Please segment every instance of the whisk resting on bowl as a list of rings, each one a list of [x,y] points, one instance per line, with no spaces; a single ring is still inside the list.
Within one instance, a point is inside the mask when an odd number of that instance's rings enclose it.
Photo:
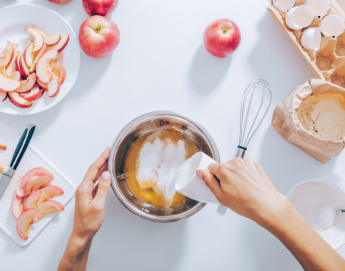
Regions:
[[[244,158],[249,144],[254,135],[257,131],[261,125],[263,121],[267,115],[271,105],[272,101],[272,90],[269,84],[263,79],[258,79],[251,82],[250,84],[245,90],[242,96],[241,104],[240,121],[240,130],[237,157]],[[255,107],[259,108],[254,112]],[[261,93],[259,92],[261,89]],[[250,124],[248,123],[253,122]]]

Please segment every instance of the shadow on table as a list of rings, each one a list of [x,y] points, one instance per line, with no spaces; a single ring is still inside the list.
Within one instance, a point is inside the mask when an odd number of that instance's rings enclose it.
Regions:
[[[177,222],[163,224],[152,222],[136,216],[127,210],[118,200],[112,191],[109,191],[105,219],[101,229],[94,239],[90,253],[88,265],[88,270],[139,270],[143,271],[156,270],[165,270],[163,271],[175,270],[176,265],[179,263],[179,259],[183,254],[185,243],[184,229],[186,225],[186,220]]]
[[[309,69],[307,63],[301,54],[296,51],[286,33],[280,28],[276,22],[272,20],[268,11],[258,24],[257,29],[259,37],[253,51],[248,54],[250,65],[257,74],[259,78],[267,80],[273,89],[273,104],[278,103],[284,99],[293,89],[297,85],[302,83],[315,77]]]
[[[260,163],[274,184],[278,191],[285,195],[298,183],[308,179],[317,178],[325,175],[331,173],[336,161],[334,159],[324,165],[294,145],[288,142],[271,126],[270,126],[265,135],[261,145],[260,157],[258,162]]]
[[[223,58],[218,58],[213,56],[207,52],[203,45],[200,45],[194,57],[190,67],[189,76],[190,82],[194,90],[200,94],[206,94],[210,92],[221,82],[227,71],[230,65],[231,61],[231,57]]]

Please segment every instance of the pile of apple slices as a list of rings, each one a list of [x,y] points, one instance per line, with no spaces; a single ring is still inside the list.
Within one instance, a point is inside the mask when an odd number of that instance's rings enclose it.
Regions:
[[[60,203],[51,199],[55,196],[63,195],[64,193],[60,187],[49,185],[53,179],[52,173],[41,167],[39,168],[35,168],[26,173],[23,177],[18,180],[16,188],[16,195],[12,204],[12,212],[15,218],[17,219],[16,228],[18,234],[22,239],[27,240],[29,236],[29,228],[30,224],[38,222],[44,216],[49,213],[59,212],[64,210],[64,206]]]
[[[37,26],[25,28],[25,31],[34,38],[34,42],[30,39],[26,39],[24,52],[15,51],[19,45],[7,41],[6,48],[0,53],[0,101],[4,101],[8,98],[15,106],[22,108],[28,108],[32,106],[34,101],[40,98],[44,94],[44,90],[48,92],[49,97],[54,97],[59,93],[61,84],[62,85],[66,77],[66,72],[63,66],[55,64],[59,57],[58,54],[67,46],[69,39],[69,34],[62,36],[59,34],[48,36],[41,30]]]

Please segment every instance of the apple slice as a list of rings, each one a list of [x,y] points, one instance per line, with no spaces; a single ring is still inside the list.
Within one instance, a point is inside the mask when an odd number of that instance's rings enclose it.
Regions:
[[[54,34],[56,35],[48,36],[44,37],[43,40],[44,44],[47,45],[53,45],[58,43],[61,39],[61,35],[59,34]]]
[[[62,85],[64,83],[66,76],[66,71],[63,66],[59,65],[55,65],[54,69],[53,71],[55,75],[56,75],[60,85]]]
[[[41,58],[39,60],[37,64],[36,71],[38,77],[43,83],[47,83],[48,84],[50,80],[48,79],[50,78],[49,71],[49,67],[51,64],[51,62],[55,62],[58,58],[58,51],[54,50],[50,50],[43,54]]]
[[[5,76],[0,72],[0,89],[3,91],[12,91],[16,89],[20,86],[20,84],[19,82],[12,79],[10,79]],[[0,69],[1,69],[6,66],[5,65],[6,61],[7,61],[5,57],[0,57]]]
[[[23,211],[23,198],[20,197],[16,195],[14,199],[13,198],[12,208],[12,212],[15,218],[18,219],[21,214]]]
[[[38,79],[40,78],[37,78],[37,82],[40,87],[45,91],[48,91],[48,84],[44,83],[43,82]]]
[[[47,214],[50,213],[59,212],[64,210],[64,206],[60,203],[56,201],[52,200],[48,200],[38,205],[37,210],[37,220],[39,220]]]
[[[36,68],[36,66],[39,60],[44,53],[47,47],[47,45],[43,45],[41,49],[37,55],[36,56],[29,70],[30,73],[34,72]]]
[[[61,52],[67,45],[69,41],[69,34],[67,34],[63,36],[58,43],[54,45],[48,46],[47,51],[51,50],[55,50],[59,52]]]
[[[30,39],[26,39],[25,42],[25,46],[24,44],[26,50],[26,47],[32,43],[34,42]]]
[[[30,180],[33,176],[38,175],[50,175],[53,179],[53,177],[52,173],[48,170],[42,167],[36,167],[38,168],[34,168],[27,172],[27,173],[23,176],[22,183],[23,188]]]
[[[43,168],[36,168],[31,170],[25,175],[24,176],[22,181],[22,185],[24,189],[24,194],[25,196],[29,195],[33,191],[37,190],[41,186],[47,185],[48,184],[53,180],[53,176],[50,171],[47,170]]]
[[[16,186],[16,193],[18,197],[24,197],[24,191],[22,185],[22,177],[17,181]]]
[[[40,89],[38,85],[35,85],[31,90],[31,91],[26,94],[19,95],[23,98],[28,101],[33,101],[38,99],[43,95],[44,91]]]
[[[21,239],[27,240],[29,236],[29,226],[33,221],[37,214],[37,209],[30,209],[25,211],[19,216],[19,217],[17,221],[16,228],[18,234]]]
[[[36,26],[34,24],[33,28],[39,32],[42,36],[44,38],[47,36],[43,31]]]
[[[53,78],[49,83],[48,86],[48,93],[49,97],[53,97],[57,96],[58,92],[59,94],[60,89],[60,85],[57,78],[54,75]]]
[[[16,90],[15,88],[15,92],[20,93],[26,92],[31,90],[35,84],[36,82],[36,73],[31,73],[28,78],[25,80],[20,81],[20,85]]]
[[[18,57],[20,53],[21,52],[15,51],[13,55],[12,60],[6,69],[6,74],[9,78],[16,70],[15,64]]]
[[[0,56],[1,57],[5,57],[4,64],[4,65],[6,69],[11,62],[13,57],[14,52],[14,48],[12,43],[8,41],[7,42],[6,48],[2,51],[2,52]]]
[[[6,100],[7,96],[7,92],[0,92],[0,101],[2,102]]]
[[[20,96],[17,92],[8,92],[8,97],[11,103],[20,108],[27,108],[31,107],[33,103],[22,98]]]
[[[30,72],[29,73],[29,68],[26,63],[25,60],[24,54],[23,54],[20,59],[19,62],[20,72],[23,77],[26,78],[29,76]]]
[[[12,79],[16,81],[20,81],[21,77],[21,75],[19,71],[17,71],[13,72],[13,74],[8,78]]]
[[[30,68],[36,57],[38,53],[33,52],[34,43],[30,43],[32,44],[29,44],[26,48],[24,52],[24,58],[25,62],[29,68]]]
[[[24,206],[24,210],[35,208],[36,208],[37,204],[38,201],[42,193],[42,191],[41,190],[37,190],[30,194],[30,196],[28,197]]]
[[[37,204],[38,205],[48,200],[49,200],[55,196],[63,195],[64,194],[63,190],[59,187],[56,186],[48,185],[37,191],[42,191],[41,196],[40,196],[38,201]]]
[[[40,51],[43,45],[43,36],[35,29],[31,27],[28,27],[24,29],[28,34],[34,37],[34,40],[32,52],[36,52]]]

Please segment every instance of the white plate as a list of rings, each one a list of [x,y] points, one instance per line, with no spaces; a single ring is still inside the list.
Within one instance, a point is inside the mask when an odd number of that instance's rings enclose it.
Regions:
[[[54,178],[51,185],[56,185],[63,189],[64,193],[63,195],[55,197],[52,200],[58,201],[65,206],[73,198],[75,190],[74,186],[51,165],[30,145],[29,146],[20,163],[12,179],[0,201],[0,228],[16,243],[21,246],[28,246],[39,234],[59,213],[52,213],[45,216],[37,223],[30,225],[29,234],[29,240],[24,240],[19,237],[16,230],[16,220],[11,211],[12,201],[16,194],[16,184],[20,177],[22,176],[31,169],[37,167],[43,167],[50,170],[53,174]],[[5,169],[8,169],[13,154],[20,138],[5,122],[0,119],[0,143],[8,147],[6,151],[0,151],[0,163]],[[56,222],[58,223],[58,218]]]
[[[71,27],[65,19],[56,12],[42,6],[31,4],[15,4],[0,9],[0,48],[5,48],[8,40],[19,45],[18,50],[23,52],[25,40],[32,37],[25,31],[25,27],[31,27],[35,25],[44,31],[46,34],[51,35],[58,33],[62,36],[69,33],[69,42],[63,51],[59,54],[60,58],[57,63],[64,66],[66,70],[67,76],[65,81],[62,85],[59,94],[53,98],[49,98],[47,92],[29,108],[19,108],[15,106],[7,99],[3,102],[0,102],[0,112],[15,115],[30,115],[44,111],[52,107],[61,101],[66,96],[73,86],[78,76],[80,65],[80,50],[76,35]]]

